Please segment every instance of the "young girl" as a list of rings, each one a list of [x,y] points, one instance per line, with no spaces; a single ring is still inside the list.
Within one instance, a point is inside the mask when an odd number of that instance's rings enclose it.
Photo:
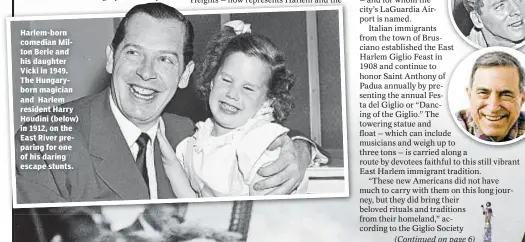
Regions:
[[[262,178],[257,173],[258,169],[273,161],[278,157],[280,149],[268,151],[268,146],[279,136],[288,132],[288,129],[278,124],[286,118],[293,107],[290,91],[294,83],[294,77],[286,67],[283,53],[267,38],[251,33],[250,25],[238,20],[226,23],[222,31],[214,36],[207,45],[203,65],[197,81],[198,91],[208,104],[213,118],[196,124],[197,130],[194,135],[178,143],[175,154],[163,135],[162,127],[159,138],[165,169],[176,197],[196,197],[256,195],[264,195],[267,191],[255,191],[251,186]],[[299,188],[300,192],[305,189],[305,180]]]

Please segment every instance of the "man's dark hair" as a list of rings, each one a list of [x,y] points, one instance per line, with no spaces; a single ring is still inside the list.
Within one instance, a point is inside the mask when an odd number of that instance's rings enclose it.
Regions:
[[[193,27],[190,21],[186,19],[184,15],[180,13],[177,9],[162,3],[154,2],[156,3],[152,3],[140,4],[135,6],[127,12],[124,18],[120,22],[117,29],[113,39],[111,45],[115,52],[119,45],[123,40],[125,36],[128,22],[134,14],[142,13],[146,14],[156,19],[163,20],[177,20],[184,24],[185,28],[184,44],[183,47],[184,65],[185,65],[192,60],[193,54],[193,48],[194,34]]]
[[[224,64],[226,58],[234,53],[242,53],[247,56],[251,57],[255,57],[267,65],[271,72],[267,87],[268,89],[266,96],[268,100],[272,100],[271,105],[273,109],[273,116],[276,122],[281,123],[287,118],[294,106],[291,91],[296,79],[285,62],[285,56],[271,40],[263,36],[249,32],[237,34],[234,29],[228,26],[224,26],[222,30],[210,39],[205,50],[205,57],[200,69],[196,82],[197,94],[208,103],[212,84],[219,70]]]
[[[479,14],[481,14],[481,9],[484,5],[484,2],[481,0],[463,0],[463,3],[468,13],[475,11]]]
[[[520,92],[525,92],[525,72],[519,61],[511,55],[507,53],[499,51],[489,52],[484,54],[477,59],[472,69],[470,79],[469,88],[472,87],[473,82],[475,73],[479,68],[486,67],[516,67],[518,71],[519,77],[519,86]]]

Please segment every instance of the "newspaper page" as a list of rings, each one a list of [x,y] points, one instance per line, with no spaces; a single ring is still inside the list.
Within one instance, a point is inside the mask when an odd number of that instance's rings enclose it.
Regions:
[[[179,38],[163,43],[175,32],[183,34],[187,27],[149,18],[150,13],[134,16],[122,38],[127,47],[111,46],[123,16],[135,6],[149,2],[120,0],[60,1],[15,0],[2,8],[5,19],[1,69],[4,74],[3,113],[4,194],[2,206],[12,218],[12,227],[5,230],[16,241],[237,241],[476,242],[525,242],[523,154],[525,131],[525,82],[524,78],[525,2],[518,0],[296,0],[208,0],[158,1],[149,4],[170,6],[180,11],[194,26],[194,66],[183,58],[183,51],[157,54],[164,44],[186,43]],[[195,195],[217,194],[223,178],[231,174],[216,166],[217,181],[209,184],[191,177],[195,163],[171,162],[181,171],[180,176],[170,176],[173,166],[160,170],[150,163],[145,184],[137,167],[130,168],[129,164],[116,167],[97,162],[104,157],[93,149],[115,152],[121,145],[126,149],[115,153],[114,160],[131,161],[140,148],[126,147],[121,124],[112,109],[124,113],[123,118],[132,122],[158,109],[144,108],[127,101],[130,95],[145,102],[161,98],[161,89],[178,90],[174,98],[165,97],[166,112],[188,118],[178,120],[162,115],[163,128],[176,124],[177,137],[166,132],[167,140],[161,155],[177,157],[177,143],[193,134],[192,128],[182,128],[211,117],[210,122],[223,128],[220,115],[214,112],[211,95],[203,102],[194,87],[212,55],[206,47],[209,40],[220,42],[214,36],[226,22],[234,36],[263,35],[285,54],[287,67],[294,74],[295,82],[291,92],[295,105],[282,125],[294,139],[296,156],[312,159],[291,159],[286,177],[276,190],[287,195],[261,193],[256,196],[233,195],[229,198],[165,199],[163,187],[172,188],[176,194],[180,183],[201,191]],[[242,100],[249,110],[252,84],[265,74],[260,58],[231,54],[220,62],[219,76],[234,72],[207,86],[211,92],[221,84],[243,80],[242,91],[227,91],[214,111],[231,114],[245,108],[228,100]],[[33,119],[50,111],[61,125],[52,125],[57,135],[49,135],[46,126]],[[110,115],[97,115],[91,105],[101,99]],[[25,172],[46,159],[44,172]],[[179,83],[157,81],[171,74],[177,77]],[[261,132],[252,143],[259,144],[269,132]],[[99,122],[102,118],[111,118],[114,126],[107,127],[111,122]],[[130,81],[130,76],[140,76],[143,81]],[[288,149],[279,147],[276,157]],[[48,82],[37,83],[37,79],[48,78]],[[88,143],[100,136],[104,141]],[[261,172],[247,169],[262,177]],[[241,177],[245,170],[239,165]]]

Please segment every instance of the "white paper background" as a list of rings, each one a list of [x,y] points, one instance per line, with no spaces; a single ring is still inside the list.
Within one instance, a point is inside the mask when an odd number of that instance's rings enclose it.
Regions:
[[[0,231],[6,241],[11,241],[12,234],[12,211],[11,186],[9,158],[9,141],[12,136],[9,132],[8,104],[7,73],[7,66],[6,31],[6,24],[5,17],[10,16],[12,7],[11,1],[2,1],[0,7],[0,11],[2,15],[2,22],[0,25],[0,57],[1,55],[0,62],[1,83],[0,92],[0,114],[2,117],[0,120],[0,133],[3,134],[0,140],[0,160],[4,161],[0,163],[0,212],[2,215],[1,220],[2,224]]]

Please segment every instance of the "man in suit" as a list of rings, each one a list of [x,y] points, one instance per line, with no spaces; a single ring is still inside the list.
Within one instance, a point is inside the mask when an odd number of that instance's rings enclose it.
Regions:
[[[187,118],[162,112],[178,88],[185,88],[194,69],[193,56],[193,26],[178,10],[161,3],[149,3],[135,6],[128,12],[119,25],[112,42],[106,49],[107,60],[106,69],[112,76],[110,87],[100,93],[85,97],[33,117],[31,122],[25,123],[16,134],[16,203],[42,203],[149,199],[175,198],[163,167],[156,137],[160,125],[165,125],[166,136],[174,148],[184,138],[193,134],[193,123]],[[274,188],[272,194],[288,194],[298,186],[310,162],[311,154],[309,143],[299,140],[292,142],[287,136],[282,136],[274,143],[282,147],[281,156],[276,162],[259,170],[260,175],[269,177],[255,185],[256,190]],[[59,142],[52,137],[72,137],[66,142]]]

